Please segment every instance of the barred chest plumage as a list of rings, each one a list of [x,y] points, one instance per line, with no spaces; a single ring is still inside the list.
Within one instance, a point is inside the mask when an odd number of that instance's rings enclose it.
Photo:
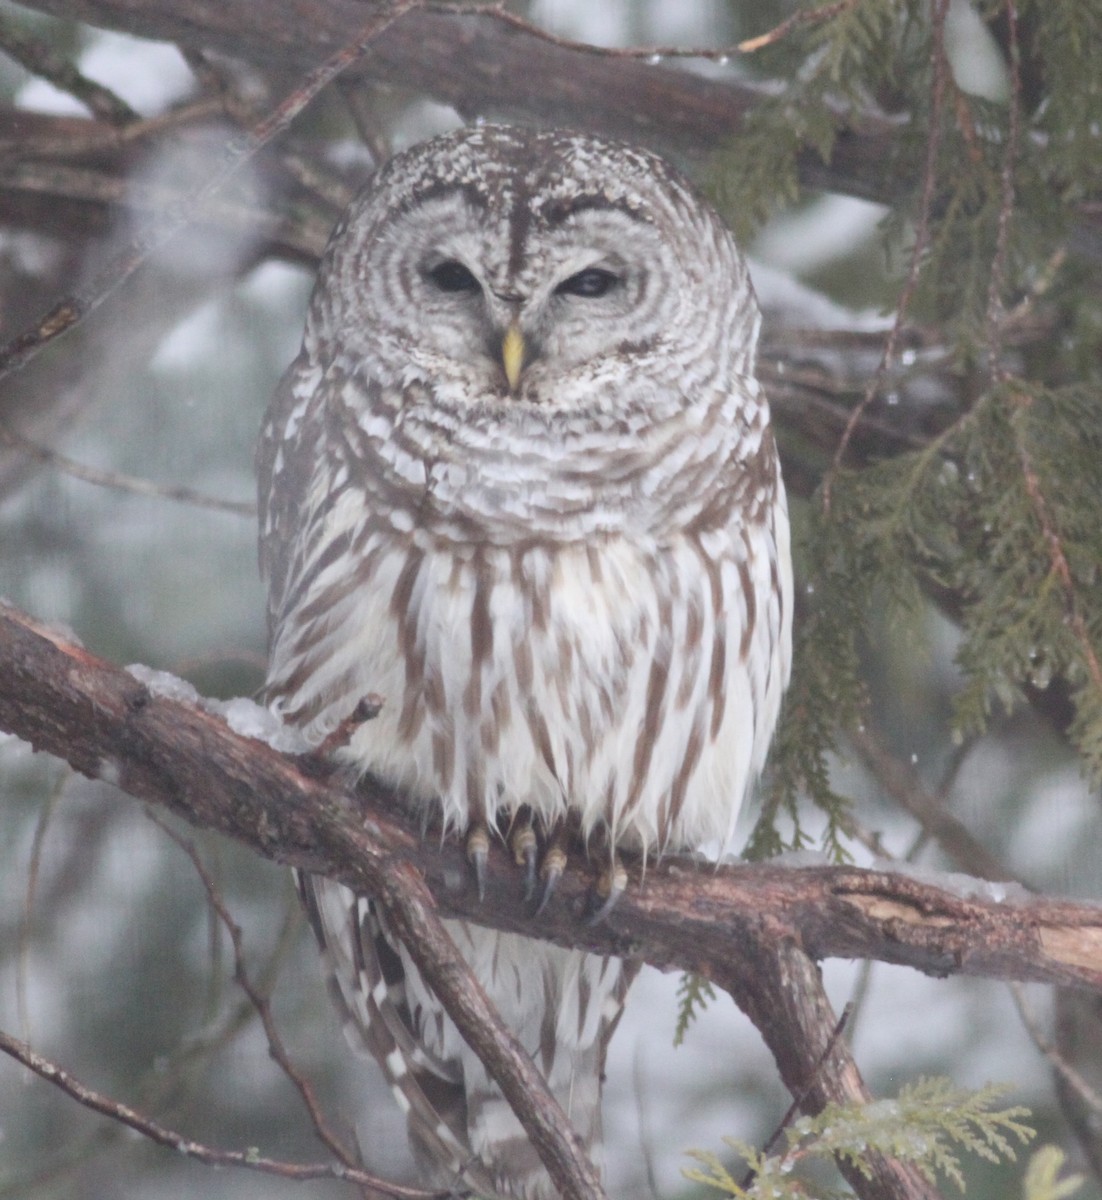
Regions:
[[[583,460],[568,457],[557,429],[553,459],[536,435],[512,454],[522,460],[526,484],[494,478],[514,466],[494,447],[500,431],[468,425],[462,454],[430,459],[416,441],[417,405],[405,398],[400,429],[381,400],[353,423],[342,412],[351,382],[309,393],[309,404],[328,397],[327,425],[338,420],[342,438],[331,440],[310,490],[324,513],[304,544],[299,593],[273,644],[268,694],[273,707],[320,742],[369,691],[384,698],[380,715],[357,731],[341,757],[427,801],[441,801],[448,826],[463,831],[471,819],[492,822],[525,806],[548,825],[573,810],[585,833],[605,828],[614,842],[651,850],[728,839],[747,785],[760,768],[788,669],[784,622],[787,523],[770,435],[749,439],[744,424],[733,447],[717,433],[679,474],[637,434],[632,469],[609,481],[610,457],[599,444],[600,421],[588,422]],[[562,491],[588,489],[573,524],[562,512]],[[681,421],[720,423],[726,397],[717,397],[710,412],[680,414]],[[667,474],[640,501],[637,478],[664,469]],[[700,488],[701,475],[728,474],[726,487]],[[634,506],[621,500],[631,486],[637,490]]]

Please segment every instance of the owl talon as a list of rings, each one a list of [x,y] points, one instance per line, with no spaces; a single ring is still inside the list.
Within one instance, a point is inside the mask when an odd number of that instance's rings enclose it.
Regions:
[[[547,906],[564,871],[567,861],[566,853],[560,845],[554,843],[546,852],[543,863],[540,869],[540,875],[543,881],[543,886],[539,902],[533,914],[534,918],[540,916]]]
[[[591,898],[592,910],[585,919],[585,924],[589,926],[597,925],[606,918],[613,909],[627,887],[627,872],[615,858],[601,874]]]
[[[480,904],[485,899],[485,884],[490,842],[488,830],[484,824],[476,823],[471,827],[466,840],[466,853],[474,874]]]
[[[516,864],[524,867],[523,884],[523,898],[530,902],[535,892],[536,882],[537,842],[535,832],[530,822],[525,822],[517,826],[511,837],[511,846]]]

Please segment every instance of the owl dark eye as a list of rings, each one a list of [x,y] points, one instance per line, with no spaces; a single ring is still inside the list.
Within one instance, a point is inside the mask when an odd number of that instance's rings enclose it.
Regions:
[[[576,296],[586,298],[598,298],[603,296],[620,283],[619,277],[609,271],[599,268],[588,268],[568,278],[556,288],[556,294]]]
[[[444,260],[428,272],[428,277],[439,290],[448,293],[474,292],[480,290],[480,284],[471,271],[461,263],[455,260]]]

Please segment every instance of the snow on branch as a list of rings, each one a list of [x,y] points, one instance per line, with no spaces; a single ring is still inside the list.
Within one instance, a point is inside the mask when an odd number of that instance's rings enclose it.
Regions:
[[[985,883],[968,877],[821,865],[735,864],[720,867],[683,857],[632,867],[629,887],[611,915],[596,927],[583,922],[594,874],[578,852],[545,913],[533,919],[525,903],[516,867],[503,847],[491,851],[484,902],[479,902],[461,846],[421,836],[419,823],[403,815],[401,797],[371,780],[352,792],[318,756],[285,752],[287,733],[248,701],[207,702],[184,682],[146,668],[122,669],[87,652],[76,640],[0,602],[0,728],[68,762],[73,768],[203,827],[231,836],[267,858],[329,875],[378,899],[453,1019],[502,1087],[566,1196],[599,1198],[600,1183],[532,1062],[502,1025],[441,925],[441,917],[457,917],[595,952],[640,958],[660,968],[681,968],[711,979],[730,993],[763,1034],[785,1082],[807,1112],[868,1097],[821,986],[815,961],[834,956],[902,963],[935,975],[962,974],[1102,988],[1102,907],[1032,896],[1014,885]],[[934,1194],[912,1168],[885,1158],[875,1164],[873,1180],[850,1179],[860,1196],[914,1200]]]
[[[633,881],[612,915],[600,925],[580,927],[593,872],[575,855],[548,910],[535,920],[526,908],[515,866],[503,847],[491,854],[484,904],[478,902],[461,846],[421,839],[419,823],[403,815],[399,796],[370,780],[351,793],[323,761],[274,749],[259,737],[286,738],[265,713],[246,701],[204,702],[181,680],[176,691],[160,673],[116,667],[8,605],[0,605],[0,727],[61,759],[89,778],[106,779],[136,797],[169,809],[193,824],[232,836],[267,858],[319,872],[385,898],[403,872],[421,875],[440,913],[598,953],[635,954],[663,969],[680,968],[714,978],[745,941],[765,929],[798,945],[812,958],[866,958],[908,965],[934,975],[961,974],[1102,989],[1102,906],[1037,897],[1016,886],[933,872],[762,863],[722,865],[676,857],[632,871]]]

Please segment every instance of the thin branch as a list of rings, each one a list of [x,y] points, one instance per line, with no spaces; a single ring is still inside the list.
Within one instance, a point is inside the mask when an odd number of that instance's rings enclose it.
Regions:
[[[371,157],[373,169],[377,169],[392,155],[392,148],[386,134],[383,123],[370,100],[370,95],[364,82],[350,79],[347,75],[337,79],[336,87],[347,108],[361,140]]]
[[[30,1046],[0,1030],[0,1050],[89,1109],[129,1127],[148,1139],[187,1157],[209,1165],[238,1167],[297,1181],[333,1179],[379,1189],[380,1181],[366,1172],[337,1163],[298,1164],[263,1157],[252,1148],[245,1151],[228,1151],[215,1149],[170,1129],[147,1117],[138,1111],[87,1086],[57,1064],[34,1051]],[[386,1194],[400,1200],[424,1200],[428,1197],[446,1197],[448,1193],[432,1193],[387,1182],[384,1186]]]
[[[876,733],[866,724],[865,728],[849,731],[848,736],[864,764],[887,794],[917,821],[924,831],[936,841],[957,868],[979,878],[994,881],[1006,881],[1015,878],[996,857],[992,855],[946,807],[942,797],[932,796],[924,786],[916,770],[890,753]]]
[[[19,110],[0,111],[0,146],[6,159],[30,160],[47,158],[62,159],[78,159],[134,146],[169,133],[187,132],[220,116],[222,111],[220,103],[214,99],[202,98],[147,118],[141,118],[122,126],[112,125],[102,120],[92,120]]]
[[[847,1004],[838,1018],[831,1036],[819,1057],[815,1072],[805,1088],[796,1096],[761,1150],[763,1156],[768,1157],[777,1146],[785,1131],[799,1113],[806,1102],[819,1072],[833,1052],[849,1021],[852,1011],[852,1004]],[[741,1188],[749,1189],[757,1173],[752,1168],[741,1181]]]
[[[94,485],[121,492],[175,502],[255,519],[256,504],[224,500],[181,485],[158,484],[140,477],[93,467],[68,457],[51,448],[43,446],[19,433],[0,421],[0,443],[18,452],[51,466],[68,475]]]
[[[782,935],[768,919],[753,929],[716,969],[716,981],[728,991],[765,1038],[784,1082],[805,1113],[818,1113],[828,1104],[865,1104],[872,1100],[845,1040],[837,1036],[838,1022],[826,994],[818,965],[798,943]],[[841,1158],[838,1167],[861,1200],[939,1200],[936,1188],[914,1167],[878,1153],[869,1156],[867,1174]]]
[[[222,69],[202,50],[183,47],[183,54],[190,68],[205,88],[217,97],[224,115],[234,128],[245,131],[262,116],[240,92],[226,71]],[[334,219],[350,204],[354,191],[345,181],[284,146],[276,146],[275,150],[277,162],[291,178],[323,205],[335,211]]]
[[[836,2],[827,4],[815,9],[799,9],[766,33],[744,40],[738,44],[738,50],[745,54],[750,54],[784,39],[795,29],[804,25],[823,22],[834,18],[844,11],[854,7],[859,0],[836,0]]]
[[[1021,1020],[1036,1048],[1050,1064],[1054,1071],[1067,1086],[1094,1115],[1095,1121],[1102,1122],[1102,1096],[1070,1062],[1060,1052],[1044,1033],[1035,1012],[1029,1004],[1022,985],[1011,982],[1008,986]]]
[[[740,43],[722,47],[686,46],[667,44],[638,45],[629,47],[615,47],[601,46],[556,34],[496,4],[472,4],[437,2],[426,2],[421,7],[431,12],[464,16],[490,18],[505,26],[559,49],[582,55],[614,59],[639,60],[655,65],[664,60],[692,60],[711,61],[724,64],[741,53],[746,52]],[[848,4],[854,0],[844,0]]]
[[[270,1055],[299,1093],[320,1140],[341,1163],[350,1168],[359,1167],[355,1157],[329,1128],[312,1085],[292,1063],[275,1023],[268,997],[253,984],[246,963],[242,930],[233,918],[216,883],[193,842],[176,831],[155,811],[147,807],[147,815],[188,857],[205,890],[209,905],[230,937],[234,959],[234,978],[245,993],[252,1007],[260,1019],[268,1041]],[[381,1179],[374,1186],[385,1191],[389,1185]]]
[[[944,100],[950,71],[944,43],[945,26],[950,0],[932,0],[930,61],[932,75],[929,132],[927,141],[919,219],[916,228],[907,275],[897,304],[895,317],[886,341],[880,363],[859,404],[854,408],[836,448],[830,468],[824,477],[822,487],[822,508],[829,514],[833,479],[840,469],[853,432],[878,393],[884,378],[894,362],[897,344],[920,276],[922,260],[928,241],[937,181],[937,162],[941,147]]]
[[[29,953],[34,907],[46,835],[66,781],[71,773],[63,767],[55,784],[50,790],[36,820],[28,865],[27,878],[19,924],[18,943],[19,948],[16,969],[16,1009],[20,1032],[24,1039],[29,1042],[31,1035],[30,1009],[27,996]]]
[[[71,63],[54,51],[47,43],[24,32],[8,16],[0,16],[0,49],[32,73],[47,81],[85,106],[96,117],[114,126],[123,126],[140,120],[140,115],[114,92],[84,75]]]
[[[436,902],[422,875],[409,862],[392,862],[382,879],[369,891],[385,910],[387,922],[401,940],[422,977],[499,1087],[531,1140],[561,1194],[569,1200],[601,1200],[604,1196],[599,1174],[589,1160],[584,1143],[556,1101],[535,1062],[500,1017],[439,919]]]

